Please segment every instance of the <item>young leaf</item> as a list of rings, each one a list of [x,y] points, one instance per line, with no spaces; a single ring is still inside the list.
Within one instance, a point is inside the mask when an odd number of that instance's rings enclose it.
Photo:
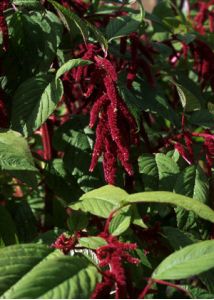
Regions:
[[[171,82],[176,86],[177,90],[181,103],[183,107],[186,112],[192,112],[190,111],[200,110],[201,106],[200,102],[194,94],[186,88],[177,83],[173,81]]]
[[[89,298],[97,283],[100,279],[100,276],[96,268],[85,258],[73,256],[74,257],[64,256],[58,252],[50,253],[54,250],[43,245],[33,244],[8,247],[0,250],[1,264],[0,268],[1,272],[0,285],[1,288],[0,293],[1,297],[6,299],[15,298],[62,298],[66,299],[85,298]]]
[[[99,237],[82,237],[84,238],[79,238],[79,244],[83,247],[91,249],[95,249],[94,250],[100,247],[107,245],[107,243],[103,238]]]
[[[12,128],[22,133],[26,136],[31,135],[33,131],[39,128],[47,119],[51,115],[55,109],[63,94],[63,87],[61,81],[58,79],[55,80],[52,75],[41,74],[29,79],[22,83],[16,91],[14,96],[12,110]]]
[[[116,236],[120,235],[128,229],[131,223],[131,213],[132,213],[130,208],[129,206],[128,212],[126,208],[126,211],[122,210],[117,213],[113,218],[110,223],[109,230],[112,235]]]
[[[214,267],[214,243],[213,239],[208,241],[203,241],[186,247],[180,250],[173,253],[166,258],[161,263],[152,274],[152,278],[156,279],[167,280],[173,280],[184,279],[193,276],[197,275],[210,269]]]

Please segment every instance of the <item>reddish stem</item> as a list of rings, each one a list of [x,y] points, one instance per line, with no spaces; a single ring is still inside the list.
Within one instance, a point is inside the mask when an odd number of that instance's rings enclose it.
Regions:
[[[144,299],[147,294],[152,286],[154,282],[153,279],[149,279],[149,280],[146,286],[142,292],[139,296],[138,299]]]
[[[48,122],[44,123],[41,127],[42,140],[44,152],[43,156],[46,161],[50,161],[52,158],[52,148],[50,135],[49,130],[48,123],[46,123]]]

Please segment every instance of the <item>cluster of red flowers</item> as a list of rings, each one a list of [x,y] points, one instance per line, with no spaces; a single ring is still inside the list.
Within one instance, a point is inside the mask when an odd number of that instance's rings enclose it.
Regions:
[[[107,234],[100,234],[108,243],[108,244],[97,249],[96,252],[100,267],[108,267],[109,269],[103,272],[103,279],[101,283],[98,283],[91,297],[94,299],[98,299],[108,297],[111,290],[114,289],[116,293],[115,296],[116,299],[121,298],[127,298],[127,281],[124,267],[123,263],[128,262],[132,264],[138,264],[140,261],[136,258],[131,256],[129,252],[131,250],[135,250],[138,245],[131,243],[126,243],[120,242],[117,238]]]
[[[90,122],[89,126],[93,128],[97,122],[96,133],[96,138],[90,168],[91,173],[94,169],[100,156],[103,156],[103,164],[104,174],[106,182],[113,184],[115,183],[117,160],[118,158],[126,172],[130,175],[133,175],[133,170],[130,161],[130,145],[134,144],[138,144],[137,126],[135,120],[131,115],[124,102],[119,95],[116,84],[117,80],[117,73],[114,65],[109,60],[98,55],[99,49],[94,44],[88,44],[86,49],[82,58],[86,60],[91,60],[94,64],[83,67],[79,67],[71,73],[64,76],[65,92],[66,90],[65,103],[69,99],[70,101],[71,86],[78,87],[80,92],[79,106],[83,105],[87,106],[88,103],[92,107],[90,111]],[[70,102],[67,105],[68,109],[71,110],[70,104],[74,109],[74,103]],[[77,95],[74,88],[72,91],[75,100]],[[82,45],[81,48],[86,47]]]
[[[198,1],[194,6],[198,9],[198,13],[196,15],[194,19],[195,25],[195,29],[202,35],[206,33],[206,28],[204,23],[208,20],[209,20],[209,28],[210,32],[214,32],[214,12],[213,8],[214,2],[213,0],[211,0],[207,2],[205,1]]]
[[[128,63],[124,58],[121,63],[121,69],[126,68],[128,72],[127,77],[127,84],[130,89],[132,84],[136,77],[137,73],[141,71],[146,78],[149,84],[153,87],[155,86],[155,79],[154,75],[152,71],[152,64],[154,63],[153,56],[155,52],[151,45],[148,42],[146,36],[140,36],[136,32],[132,32],[128,37],[121,38],[120,46],[120,50],[121,54],[125,54],[129,50],[131,55],[131,59]],[[128,44],[128,40],[130,40],[130,44]],[[129,49],[128,48],[129,45]]]
[[[61,250],[65,255],[69,253],[73,248],[74,250],[75,244],[76,246],[77,241],[76,237],[72,236],[67,236],[67,235],[63,233],[57,239],[52,245],[53,248]]]

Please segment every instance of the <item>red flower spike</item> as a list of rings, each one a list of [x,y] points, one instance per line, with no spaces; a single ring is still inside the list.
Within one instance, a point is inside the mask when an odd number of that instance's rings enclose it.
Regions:
[[[107,183],[114,185],[115,183],[117,160],[116,161],[117,153],[116,147],[115,145],[112,141],[110,137],[110,136],[106,135],[104,143],[105,143],[105,148],[103,158],[103,162],[104,176]]]
[[[76,243],[76,238],[74,237],[70,237],[66,236],[63,232],[52,245],[53,248],[61,250],[65,255],[69,253],[75,247]]]
[[[105,94],[103,95],[98,99],[97,99],[90,112],[90,121],[89,125],[92,129],[93,128],[96,122],[98,116],[101,109],[105,104],[105,103],[109,101],[108,100],[107,96]]]
[[[115,281],[116,289],[116,299],[121,298],[127,298],[127,281],[124,267],[122,263],[126,261],[133,264],[137,264],[140,262],[138,259],[131,256],[128,251],[135,250],[137,246],[136,244],[119,242],[116,237],[111,236],[106,233],[105,232],[103,236],[109,244],[96,249],[97,259],[98,257],[100,267],[104,267],[108,266],[110,270],[108,271],[113,277]],[[105,277],[105,272],[104,275]]]
[[[122,160],[127,161],[129,160],[129,153],[128,148],[124,145],[123,145],[121,133],[118,127],[117,120],[117,110],[116,112],[110,104],[107,109],[108,122],[111,134],[113,140],[116,144],[118,148],[119,152],[120,150]]]
[[[115,69],[111,62],[107,59],[99,57],[100,56],[95,56],[94,58],[97,64],[97,66],[105,70],[106,74],[110,74],[109,75],[113,81],[117,81],[117,79],[118,77]]]
[[[96,139],[93,151],[92,158],[89,170],[92,173],[97,163],[99,158],[101,155],[103,151],[104,146],[103,143],[105,136],[107,132],[106,123],[105,124],[106,114],[104,113],[100,116],[98,124],[96,130]]]

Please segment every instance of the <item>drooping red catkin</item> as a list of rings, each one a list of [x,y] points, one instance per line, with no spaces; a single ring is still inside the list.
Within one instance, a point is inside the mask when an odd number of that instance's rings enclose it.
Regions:
[[[105,94],[103,95],[99,98],[97,99],[90,112],[90,121],[89,125],[92,129],[93,128],[97,120],[97,118],[101,109],[105,104],[106,103],[108,102],[108,99],[106,95]]]
[[[96,126],[96,137],[89,171],[93,172],[99,159],[102,155],[104,175],[105,179],[108,183],[115,184],[116,176],[116,165],[118,159],[125,170],[128,174],[133,174],[132,167],[130,161],[129,153],[131,144],[136,144],[137,130],[137,126],[125,104],[119,95],[116,84],[117,80],[116,62],[112,62],[108,59],[98,55],[102,53],[97,45],[91,44],[86,45],[80,45],[79,50],[78,49],[80,58],[92,60],[93,64],[78,68],[64,75],[65,96],[64,100],[68,109],[69,113],[73,111],[83,111],[75,109],[75,102],[73,103],[74,98],[81,110],[81,105],[90,111],[90,121],[89,126],[92,128]],[[69,98],[71,104],[67,103]],[[126,127],[126,133],[124,129]]]
[[[8,31],[7,24],[5,19],[4,12],[9,6],[9,0],[1,0],[0,7],[0,31],[2,35],[3,41],[3,49],[6,51],[8,48],[8,40],[9,42]]]
[[[93,171],[97,163],[99,158],[101,155],[103,151],[104,147],[103,141],[104,141],[107,130],[105,121],[106,119],[106,112],[105,114],[104,112],[100,115],[98,124],[96,130],[96,139],[92,155],[92,158],[89,170],[91,172]]]
[[[116,146],[115,144],[111,142],[111,137],[108,135],[106,135],[104,143],[105,147],[103,157],[103,163],[104,175],[106,182],[107,182],[112,185],[115,184],[116,177],[117,159],[117,151]]]

